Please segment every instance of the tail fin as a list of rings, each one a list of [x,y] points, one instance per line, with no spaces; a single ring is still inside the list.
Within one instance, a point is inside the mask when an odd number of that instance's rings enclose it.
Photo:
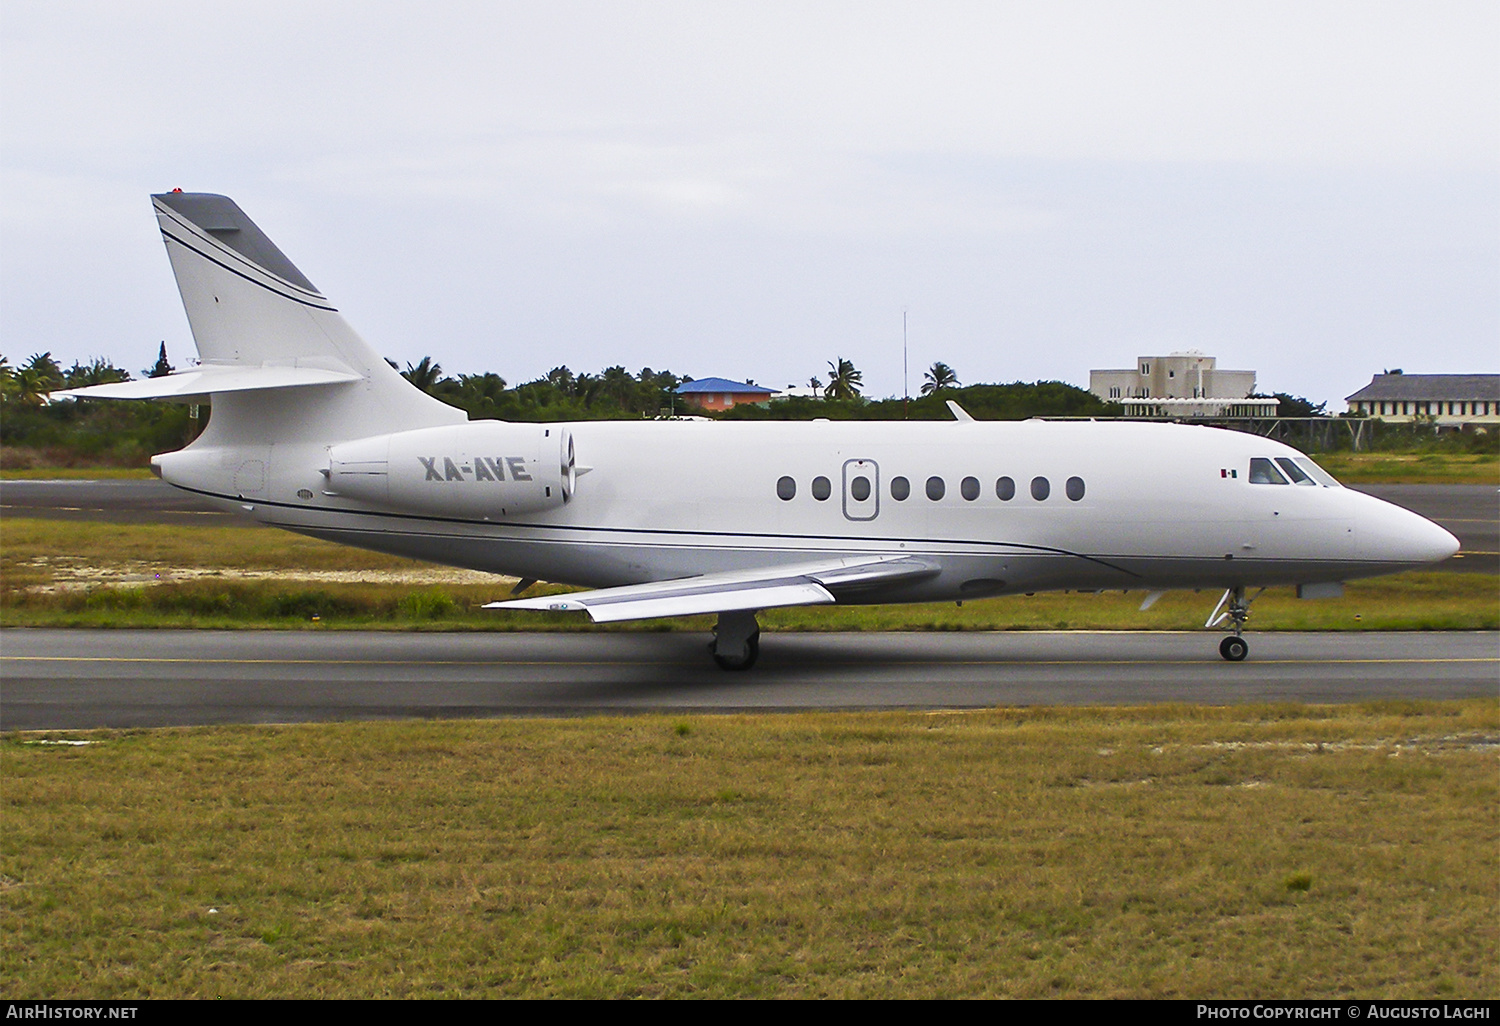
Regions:
[[[230,198],[213,194],[174,192],[152,196],[156,213],[201,360],[209,381],[227,382],[222,391],[211,389],[214,410],[203,443],[265,444],[318,441],[329,443],[386,432],[395,424],[411,429],[463,422],[466,414],[434,399],[406,381],[353,331],[337,310]],[[297,387],[256,384],[269,368],[301,369]],[[316,382],[314,371],[326,373],[328,383]]]

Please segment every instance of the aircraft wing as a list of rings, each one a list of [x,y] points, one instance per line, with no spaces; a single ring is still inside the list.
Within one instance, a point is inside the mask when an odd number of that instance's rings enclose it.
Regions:
[[[839,594],[938,573],[938,565],[920,558],[891,554],[839,558],[814,562],[715,573],[650,583],[486,604],[486,609],[522,609],[588,612],[593,621],[600,622],[737,611],[799,605],[828,604],[838,601]]]

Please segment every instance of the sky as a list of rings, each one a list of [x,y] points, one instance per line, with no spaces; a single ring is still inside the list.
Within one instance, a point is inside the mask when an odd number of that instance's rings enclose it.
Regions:
[[[1303,395],[1342,411],[1344,398],[1387,367],[1427,373],[1500,373],[1500,5],[1485,2],[1068,2],[505,2],[0,2],[0,351],[15,365],[44,350],[65,364],[101,355],[134,372],[150,366],[162,340],[179,367],[195,352],[147,196],[175,188],[231,195],[376,349],[403,366],[430,355],[450,374],[492,371],[517,384],[559,365],[593,373],[613,364],[785,386],[827,377],[830,360],[852,359],[874,397],[916,392],[933,361],[951,364],[963,383],[1058,379],[1087,387],[1089,369],[1132,366],[1136,357],[1198,348],[1227,368],[1257,370],[1259,390]]]

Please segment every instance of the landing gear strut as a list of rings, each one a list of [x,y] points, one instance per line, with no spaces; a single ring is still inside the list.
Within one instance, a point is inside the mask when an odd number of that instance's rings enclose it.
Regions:
[[[1247,600],[1244,586],[1236,586],[1226,590],[1206,623],[1206,627],[1222,626],[1232,634],[1221,641],[1219,651],[1222,658],[1232,662],[1244,661],[1248,654],[1248,644],[1242,636],[1244,626],[1248,619],[1250,602],[1262,592],[1263,587]]]
[[[724,670],[747,670],[754,665],[758,656],[759,630],[754,610],[721,613],[714,629],[714,639],[710,644],[709,649],[717,665]]]

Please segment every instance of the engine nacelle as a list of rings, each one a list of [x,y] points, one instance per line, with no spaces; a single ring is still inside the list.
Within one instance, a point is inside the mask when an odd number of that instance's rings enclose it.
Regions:
[[[494,519],[558,508],[570,499],[577,481],[571,433],[559,426],[486,421],[413,430],[346,442],[330,448],[326,492],[406,511]]]

